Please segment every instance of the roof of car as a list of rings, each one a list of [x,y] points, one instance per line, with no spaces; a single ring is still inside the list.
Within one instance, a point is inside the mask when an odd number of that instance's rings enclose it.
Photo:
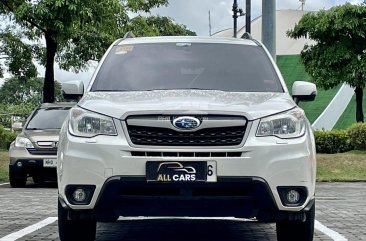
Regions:
[[[40,108],[47,108],[62,107],[72,107],[76,105],[76,102],[57,102],[55,103],[45,103],[41,104]]]
[[[192,43],[210,43],[231,44],[235,44],[246,45],[257,46],[258,44],[254,41],[249,39],[235,38],[225,38],[209,37],[187,36],[161,36],[157,37],[147,37],[129,38],[119,39],[119,41],[116,41],[116,45],[129,44],[152,43],[171,43],[180,42],[187,43],[185,42]]]

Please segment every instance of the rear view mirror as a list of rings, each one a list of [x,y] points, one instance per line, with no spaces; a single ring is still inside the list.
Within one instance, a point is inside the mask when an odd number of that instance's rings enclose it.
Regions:
[[[78,80],[73,80],[75,81],[70,81],[62,83],[62,93],[64,98],[68,100],[73,100],[78,99],[82,97],[84,93],[84,85],[82,81]]]
[[[14,122],[12,125],[12,130],[15,131],[21,131],[23,127],[23,123],[21,122]]]
[[[313,101],[315,98],[317,94],[317,89],[315,84],[309,82],[303,81],[295,81],[292,87],[292,96],[297,105],[300,101]]]

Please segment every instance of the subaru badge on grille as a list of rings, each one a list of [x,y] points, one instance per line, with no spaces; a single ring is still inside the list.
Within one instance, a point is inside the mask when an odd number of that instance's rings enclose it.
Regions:
[[[201,122],[200,120],[194,117],[186,116],[182,116],[184,117],[179,117],[174,119],[173,121],[173,125],[177,128],[183,130],[191,130],[196,128],[200,126]]]

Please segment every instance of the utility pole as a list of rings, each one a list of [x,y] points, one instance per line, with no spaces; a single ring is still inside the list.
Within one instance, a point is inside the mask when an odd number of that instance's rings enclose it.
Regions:
[[[275,61],[276,59],[276,0],[262,0],[262,41],[272,56]]]
[[[251,0],[246,0],[246,14],[245,12],[246,16],[246,31],[247,33],[251,33]]]
[[[209,36],[213,35],[212,34],[211,29],[212,29],[211,24],[211,19],[210,10],[208,11],[209,21]]]
[[[234,26],[233,31],[234,29],[233,37],[236,38],[237,36],[237,18],[241,16],[242,16],[246,15],[244,14],[242,9],[240,8],[238,8],[237,0],[234,0],[233,7],[232,6],[233,16],[233,24]]]
[[[301,3],[301,10],[304,11],[304,7],[306,0],[299,0]]]

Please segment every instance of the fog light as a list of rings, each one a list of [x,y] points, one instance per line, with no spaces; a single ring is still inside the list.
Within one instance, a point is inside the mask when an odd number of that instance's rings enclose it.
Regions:
[[[289,190],[286,195],[287,202],[291,204],[295,204],[299,202],[300,199],[300,195],[298,191],[294,190]]]
[[[23,163],[22,165],[22,162],[17,162],[17,166],[20,167],[22,167]]]
[[[80,188],[76,189],[73,193],[73,197],[76,202],[81,202],[85,201],[86,197],[86,194],[84,190]]]

